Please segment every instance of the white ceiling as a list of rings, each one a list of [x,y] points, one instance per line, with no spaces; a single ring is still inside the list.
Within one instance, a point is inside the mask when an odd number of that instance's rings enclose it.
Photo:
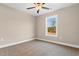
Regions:
[[[37,16],[40,15],[53,11],[55,11],[62,8],[67,7],[74,4],[71,3],[47,3],[43,6],[49,7],[51,9],[49,10],[43,10],[45,9],[40,10],[39,14],[37,14],[36,9],[32,9],[28,10],[26,8],[34,6],[33,5],[33,3],[5,3],[3,4],[9,7],[14,8],[18,10],[24,11],[33,15],[33,16]]]

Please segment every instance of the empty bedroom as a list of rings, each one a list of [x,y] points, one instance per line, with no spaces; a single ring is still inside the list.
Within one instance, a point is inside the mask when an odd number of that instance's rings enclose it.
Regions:
[[[79,56],[79,4],[77,3],[0,3],[0,56]]]

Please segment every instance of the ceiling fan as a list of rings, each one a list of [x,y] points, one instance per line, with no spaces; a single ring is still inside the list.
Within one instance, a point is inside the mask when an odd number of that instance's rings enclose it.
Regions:
[[[28,10],[31,9],[36,8],[37,12],[38,14],[41,9],[43,9],[49,10],[49,8],[48,7],[44,7],[45,3],[34,3],[34,7],[31,7],[27,8]]]

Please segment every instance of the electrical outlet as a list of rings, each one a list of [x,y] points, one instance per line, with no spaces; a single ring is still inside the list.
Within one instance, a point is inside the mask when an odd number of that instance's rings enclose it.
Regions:
[[[1,36],[0,41],[4,41],[4,38],[2,37]]]

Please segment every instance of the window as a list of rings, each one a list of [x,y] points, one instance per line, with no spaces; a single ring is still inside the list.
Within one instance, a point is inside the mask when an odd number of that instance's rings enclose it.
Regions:
[[[45,29],[46,33],[45,31],[46,36],[53,36],[57,37],[57,15],[53,16],[50,16],[46,18],[46,27]]]

